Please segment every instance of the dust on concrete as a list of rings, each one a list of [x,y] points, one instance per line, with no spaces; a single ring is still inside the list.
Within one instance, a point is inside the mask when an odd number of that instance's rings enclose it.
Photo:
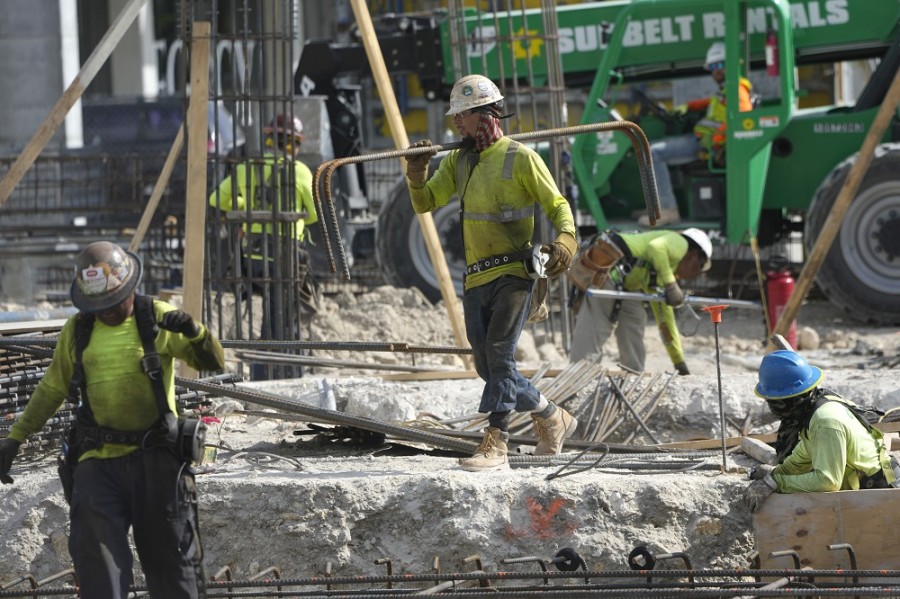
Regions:
[[[747,566],[753,543],[750,515],[739,501],[753,459],[729,453],[727,472],[717,471],[718,456],[705,457],[710,468],[678,473],[602,468],[546,481],[557,466],[518,468],[499,473],[466,473],[457,468],[455,458],[441,453],[406,455],[380,448],[362,448],[340,443],[321,443],[295,432],[309,430],[304,424],[271,416],[238,414],[239,409],[266,409],[229,400],[218,404],[221,421],[210,428],[208,441],[218,447],[218,458],[199,473],[200,514],[208,574],[228,565],[236,577],[246,577],[274,565],[287,577],[322,574],[330,563],[333,573],[359,575],[385,572],[375,561],[390,558],[394,572],[428,573],[436,556],[444,571],[465,570],[461,559],[479,554],[488,570],[499,570],[502,558],[535,555],[551,558],[561,547],[574,547],[592,570],[626,569],[628,552],[640,544],[656,552],[685,552],[695,568]],[[719,405],[727,418],[730,435],[743,425],[753,432],[771,430],[775,424],[752,391],[765,345],[762,315],[746,310],[727,310],[719,327],[717,352],[714,329],[703,312],[683,340],[692,376],[675,377],[647,425],[665,441],[719,436]],[[450,420],[475,414],[482,383],[476,379],[401,382],[384,380],[372,370],[317,368],[301,379],[258,384],[266,390],[392,423],[409,423],[425,416]],[[29,572],[41,579],[71,566],[67,550],[67,509],[56,478],[54,456],[18,461],[13,468],[14,485],[0,487],[0,585]],[[824,302],[803,306],[798,323],[815,331],[820,345],[803,350],[810,362],[825,367],[824,385],[856,401],[888,409],[900,406],[900,394],[892,372],[881,367],[884,355],[897,355],[897,331],[854,324]],[[330,297],[310,325],[311,340],[395,342],[426,345],[455,345],[443,305],[432,306],[415,291],[384,287],[363,295]],[[519,353],[520,365],[566,367],[566,360],[540,326],[525,331]],[[362,353],[353,358],[378,363],[424,364],[461,370],[461,359],[454,355]],[[672,371],[651,318],[645,333],[649,372]],[[315,355],[347,359],[346,352],[319,352]],[[615,366],[614,343],[604,361]],[[591,390],[585,388],[572,402],[585,401]],[[635,444],[651,443],[638,434]]]

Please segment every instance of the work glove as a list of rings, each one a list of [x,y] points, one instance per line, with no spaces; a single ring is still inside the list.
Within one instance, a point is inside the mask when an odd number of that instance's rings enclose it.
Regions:
[[[674,364],[674,366],[679,375],[691,375],[687,365],[685,361],[683,361]]]
[[[160,328],[181,334],[190,339],[197,337],[201,332],[201,328],[188,313],[180,310],[172,310],[164,314],[158,325]]]
[[[0,441],[0,481],[4,484],[12,484],[13,480],[8,474],[11,468],[12,463],[18,452],[21,443],[15,439],[5,438]]]
[[[433,151],[407,157],[407,162],[406,175],[409,181],[415,183],[424,184],[427,179],[428,168],[431,158],[435,156],[438,151],[434,150]],[[427,147],[432,147],[432,141],[425,139],[411,145],[408,149]]]
[[[762,479],[754,480],[745,491],[743,498],[744,503],[751,512],[756,512],[762,505],[769,496],[777,490],[777,484],[770,475],[765,475]]]
[[[665,285],[664,290],[666,304],[673,307],[677,307],[683,304],[684,300],[684,294],[677,282],[674,281]]]
[[[771,475],[775,467],[771,465],[765,464],[760,464],[760,465],[752,469],[749,474],[749,480],[763,480],[766,476]]]
[[[566,233],[560,233],[552,244],[544,244],[541,248],[541,252],[548,254],[548,259],[544,269],[549,278],[555,277],[567,271],[572,262],[573,257],[577,249],[577,241],[573,235]]]
[[[685,115],[688,111],[688,104],[679,104],[673,108],[673,114],[678,115],[676,116],[681,116]]]

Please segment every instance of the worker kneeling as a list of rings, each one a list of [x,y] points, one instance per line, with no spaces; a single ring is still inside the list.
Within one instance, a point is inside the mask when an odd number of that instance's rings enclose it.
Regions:
[[[780,463],[776,466],[760,465],[751,472],[750,477],[753,481],[745,492],[744,502],[751,511],[756,511],[772,492],[798,493],[895,487],[900,485],[900,466],[895,458],[888,454],[882,433],[870,425],[862,414],[865,409],[831,391],[818,387],[824,376],[820,368],[809,365],[803,357],[793,351],[777,350],[764,357],[759,370],[759,381],[755,389],[756,394],[765,399],[772,413],[781,419],[776,447]]]

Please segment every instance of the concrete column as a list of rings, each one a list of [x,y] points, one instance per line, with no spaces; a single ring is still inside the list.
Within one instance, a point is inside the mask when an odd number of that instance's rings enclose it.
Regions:
[[[146,98],[156,98],[159,94],[159,80],[157,52],[155,45],[155,29],[153,15],[153,5],[152,1],[144,5],[136,19],[112,53],[109,59],[111,67],[112,96],[134,96]],[[127,4],[128,0],[109,0],[109,19],[111,23]]]
[[[72,17],[75,13],[75,0],[3,0],[0,4],[0,98],[0,151],[9,152],[22,148],[34,134],[72,79],[71,59],[78,63],[77,18]],[[65,145],[66,131],[70,126],[74,144],[80,144],[80,128],[74,119],[57,132],[46,149],[58,148]],[[74,40],[74,51],[71,46]]]

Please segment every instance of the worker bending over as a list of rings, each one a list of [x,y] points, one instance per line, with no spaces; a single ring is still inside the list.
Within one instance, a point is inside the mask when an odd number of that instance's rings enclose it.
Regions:
[[[606,244],[610,251],[620,257],[608,267],[608,276],[602,277],[597,284],[601,289],[649,293],[655,293],[657,288],[662,288],[665,295],[665,304],[654,302],[650,305],[668,355],[679,374],[686,375],[690,373],[686,363],[673,308],[681,305],[685,297],[677,279],[690,280],[711,267],[712,245],[708,236],[699,229],[691,228],[680,232],[663,230],[627,234],[605,231],[593,244]],[[644,334],[647,318],[643,302],[614,298],[594,297],[576,293],[578,303],[570,357],[572,362],[588,358],[601,359],[604,345],[611,335],[615,333],[621,365],[636,371],[643,371],[646,357]]]

